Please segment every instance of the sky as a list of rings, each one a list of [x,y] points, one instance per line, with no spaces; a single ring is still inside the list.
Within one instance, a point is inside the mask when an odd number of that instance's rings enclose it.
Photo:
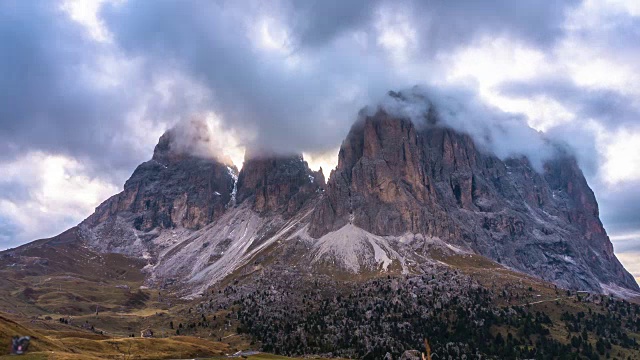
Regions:
[[[0,197],[0,249],[55,235],[83,220],[102,201],[121,190],[126,179],[139,163],[149,159],[160,134],[176,124],[201,123],[209,141],[206,152],[231,159],[240,168],[245,151],[302,152],[313,169],[322,166],[327,176],[334,165],[340,144],[363,106],[380,103],[389,90],[410,89],[417,84],[451,108],[461,109],[452,123],[471,133],[482,123],[509,129],[492,150],[502,156],[520,153],[535,156],[540,153],[536,140],[537,130],[572,147],[599,202],[602,219],[622,263],[640,279],[640,29],[640,2],[633,0],[496,0],[481,2],[473,0],[366,0],[183,1],[83,0],[39,1],[6,0],[0,2]]]

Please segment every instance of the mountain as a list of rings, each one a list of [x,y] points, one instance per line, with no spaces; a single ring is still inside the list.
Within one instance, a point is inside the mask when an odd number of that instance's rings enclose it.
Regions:
[[[617,259],[598,213],[598,204],[575,158],[564,147],[554,144],[555,156],[538,169],[525,157],[500,158],[475,142],[473,137],[443,124],[437,108],[431,105],[419,123],[379,108],[373,112],[362,112],[339,149],[338,164],[327,181],[321,171],[312,171],[302,156],[248,152],[240,172],[229,160],[212,153],[197,130],[171,129],[161,137],[150,160],[137,167],[121,192],[106,200],[84,222],[54,238],[40,240],[0,253],[0,311],[20,311],[29,316],[73,315],[96,327],[120,336],[154,326],[172,334],[214,338],[240,350],[253,346],[284,355],[323,354],[328,357],[396,358],[429,338],[436,353],[446,352],[453,358],[556,358],[548,354],[578,353],[593,359],[594,346],[577,343],[589,335],[603,344],[606,354],[623,357],[640,351],[636,339],[640,329],[640,306],[628,303],[639,295],[640,287]],[[603,294],[624,298],[621,302]]]
[[[176,135],[174,131],[168,131],[160,139],[154,151],[152,159],[138,166],[124,186],[124,191],[103,202],[94,213],[79,225],[90,246],[101,251],[152,256],[143,251],[156,251],[156,248],[147,246],[165,230],[180,228],[191,230],[197,230],[221,217],[232,200],[238,171],[230,162],[224,163],[216,159],[195,156],[175,148]]]
[[[382,108],[370,115],[361,115],[342,144],[337,165],[326,184],[323,173],[310,170],[301,155],[248,154],[240,172],[227,160],[194,152],[192,144],[200,140],[191,136],[186,147],[179,131],[173,128],[161,137],[151,160],[139,165],[125,185],[123,191],[102,203],[93,214],[77,227],[78,239],[92,250],[104,253],[117,253],[148,260],[147,281],[165,286],[178,285],[184,294],[196,295],[237,271],[251,272],[249,261],[271,257],[277,253],[288,254],[284,262],[309,264],[309,272],[333,270],[351,273],[396,271],[411,274],[434,252],[478,254],[494,261],[504,267],[535,276],[564,288],[609,293],[640,290],[636,282],[615,257],[611,243],[599,219],[598,204],[574,157],[558,146],[557,155],[538,173],[526,157],[501,159],[477,146],[472,137],[441,124],[436,107],[424,114],[424,124],[418,126],[408,119],[390,115]]]
[[[318,191],[324,189],[325,185],[324,176],[321,171],[315,172],[310,170],[301,156],[289,156],[285,157],[279,156],[267,157],[262,155],[246,159],[238,179],[238,189],[237,202],[241,203],[249,198],[252,203],[252,209],[261,214],[282,213],[288,216],[294,216],[307,201],[316,195]]]
[[[317,238],[350,225],[379,236],[401,236],[407,234],[420,234],[490,258],[508,267],[552,281],[562,287],[600,292],[619,287],[638,291],[638,286],[614,255],[612,245],[599,219],[598,204],[574,158],[559,148],[555,159],[546,163],[542,173],[536,172],[526,158],[501,159],[478,148],[471,137],[438,124],[432,112],[431,124],[419,130],[409,119],[397,119],[380,110],[373,116],[364,118],[353,127],[340,149],[338,166],[331,176],[326,194],[320,202],[311,222],[310,235]]]

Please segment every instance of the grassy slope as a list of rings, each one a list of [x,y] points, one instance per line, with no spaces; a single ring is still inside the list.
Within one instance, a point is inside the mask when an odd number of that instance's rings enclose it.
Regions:
[[[579,301],[575,292],[568,296],[566,290],[558,289],[552,284],[530,276],[507,269],[479,255],[457,255],[453,256],[442,257],[438,259],[477,279],[482,285],[495,291],[502,288],[513,287],[517,283],[518,293],[522,298],[511,302],[501,299],[496,299],[497,304],[504,306],[517,305],[528,306],[531,313],[539,311],[548,315],[553,322],[549,327],[552,337],[563,343],[568,343],[571,335],[565,327],[560,319],[563,312],[575,314],[582,312],[586,313],[590,310],[595,313],[604,313],[597,304]],[[619,358],[625,359],[629,358],[633,359],[640,358],[640,353],[614,345],[609,355]],[[515,329],[503,328],[496,328],[495,332],[501,332],[505,339],[508,332],[515,333]],[[594,347],[597,339],[591,334],[588,339]],[[629,334],[640,342],[640,333]],[[635,303],[640,303],[640,298],[628,300]]]
[[[20,256],[0,256],[0,349],[7,349],[12,335],[29,335],[34,338],[31,356],[22,358],[79,359],[112,358],[133,358],[155,359],[221,355],[243,349],[257,348],[246,335],[235,335],[236,323],[224,328],[226,310],[216,313],[217,317],[210,329],[197,329],[187,333],[194,336],[175,336],[175,329],[168,328],[171,320],[176,326],[194,319],[187,311],[198,302],[190,303],[152,289],[139,290],[143,283],[142,262],[114,254],[100,254],[59,242],[55,244],[41,244],[23,250]],[[474,277],[486,287],[496,290],[509,287],[520,296],[515,300],[495,299],[498,305],[524,305],[529,303],[533,311],[539,310],[548,314],[555,323],[549,330],[558,341],[566,341],[567,333],[559,320],[561,312],[600,311],[597,306],[576,301],[575,296],[566,296],[565,292],[546,282],[508,270],[480,256],[474,255],[445,256],[434,252],[432,257]],[[148,327],[155,331],[157,339],[129,338],[130,333],[139,336],[139,331]],[[240,280],[249,273],[238,271],[223,283]],[[80,327],[86,323],[105,333],[101,335]],[[614,348],[614,354],[625,357],[638,355]],[[252,359],[284,359],[286,358],[263,354]],[[71,319],[71,326],[58,321],[60,317]],[[496,332],[508,333],[510,329],[495,328]],[[265,259],[262,266],[276,259]],[[340,279],[342,274],[337,272],[333,277]],[[100,315],[95,315],[96,304]],[[372,277],[382,274],[366,274]]]
[[[199,338],[184,336],[176,336],[169,338],[127,338],[103,336],[69,326],[59,325],[52,325],[49,329],[35,328],[30,327],[31,322],[6,314],[0,314],[0,348],[9,349],[10,338],[15,335],[28,335],[32,337],[29,355],[20,359],[124,359],[153,359],[186,358],[220,356],[230,351],[228,345]]]
[[[30,328],[31,323],[25,324],[18,318],[12,315],[0,314],[0,349],[9,349],[9,339],[16,334],[32,336],[29,353],[19,359],[28,360],[58,359],[64,360],[87,359],[85,360],[104,359],[191,359],[195,358],[216,360],[226,358],[226,354],[236,351],[226,344],[192,336],[175,336],[167,338],[152,338],[154,339],[113,337],[103,336],[62,325],[52,326],[47,330]],[[291,358],[270,354],[261,353],[245,357],[252,360],[283,360]],[[0,359],[15,359],[15,357],[0,353]]]

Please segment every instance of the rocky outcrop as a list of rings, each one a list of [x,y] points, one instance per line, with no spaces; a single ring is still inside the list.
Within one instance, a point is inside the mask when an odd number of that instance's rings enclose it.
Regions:
[[[155,237],[163,229],[183,228],[196,230],[222,216],[230,202],[237,172],[234,166],[216,159],[196,156],[175,148],[175,134],[170,130],[162,136],[154,151],[152,159],[138,166],[130,178],[125,184],[122,192],[110,198],[97,207],[94,213],[79,225],[101,250],[138,254],[132,249],[128,249],[137,238],[147,241]]]
[[[237,200],[238,204],[246,201],[250,201],[254,210],[260,214],[277,213],[291,216],[301,209],[306,202],[324,189],[325,181],[321,170],[317,172],[312,172],[301,156],[276,156],[268,157],[261,156],[246,158],[238,179]]]
[[[526,158],[502,160],[477,148],[471,137],[438,124],[434,109],[427,114],[426,126],[417,127],[408,119],[396,118],[381,110],[372,116],[366,116],[353,126],[339,153],[339,164],[330,177],[325,196],[315,209],[309,233],[316,238],[351,224],[377,235],[399,235],[411,233],[435,237],[491,258],[503,264],[554,282],[564,287],[602,291],[602,284],[611,284],[638,291],[638,285],[615,257],[611,244],[599,219],[597,202],[575,160],[559,148],[557,157],[546,164],[543,173],[536,172]]]

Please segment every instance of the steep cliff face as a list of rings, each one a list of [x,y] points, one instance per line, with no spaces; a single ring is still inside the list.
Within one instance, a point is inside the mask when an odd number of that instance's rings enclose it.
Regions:
[[[257,212],[263,214],[278,213],[290,216],[300,209],[312,197],[325,188],[325,181],[322,172],[312,172],[301,156],[275,156],[271,157],[254,157],[245,159],[243,167],[238,179],[237,203],[248,201],[252,203],[252,208]]]
[[[134,227],[139,230],[148,231],[157,227],[170,228],[181,226],[192,229],[197,229],[221,216],[230,200],[237,170],[231,164],[224,164],[216,160],[196,157],[186,154],[172,153],[170,142],[170,133],[165,133],[156,147],[153,158],[138,167],[124,186],[124,191],[103,203],[87,221],[94,224],[105,220],[109,216],[124,212],[135,214]]]
[[[174,145],[175,138],[172,131],[168,131],[161,138],[155,149],[152,159],[138,166],[129,180],[125,183],[123,191],[102,203],[91,216],[81,223],[81,229],[89,230],[97,245],[105,250],[129,253],[135,239],[150,240],[157,236],[159,231],[166,229],[183,228],[196,230],[222,216],[231,200],[237,171],[234,166],[215,159],[196,156],[176,149]]]
[[[598,217],[598,208],[594,195],[573,158],[559,151],[557,158],[547,163],[542,174],[536,172],[525,158],[502,160],[477,148],[471,137],[439,125],[432,112],[426,125],[418,128],[408,119],[395,118],[380,110],[375,116],[366,117],[353,126],[339,153],[339,163],[328,182],[326,194],[315,210],[310,226],[310,234],[317,238],[350,224],[377,235],[394,236],[410,233],[435,237],[489,257],[503,264],[540,277],[566,287],[601,291],[603,286],[618,286],[637,290],[638,286],[614,256],[612,246]]]

